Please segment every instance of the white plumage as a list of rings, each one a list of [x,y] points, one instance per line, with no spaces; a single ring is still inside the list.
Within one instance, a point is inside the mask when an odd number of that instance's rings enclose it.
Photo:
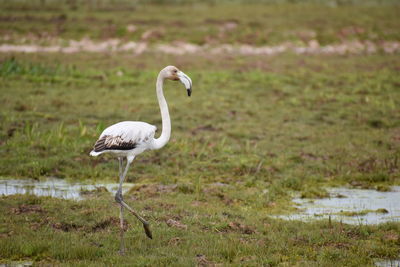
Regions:
[[[154,138],[156,130],[155,126],[144,122],[132,121],[123,121],[110,126],[104,130],[95,144],[93,149],[90,153],[91,156],[97,156],[106,153],[112,153],[118,157],[119,165],[119,188],[115,196],[116,202],[120,204],[120,216],[121,238],[120,252],[124,253],[125,250],[123,240],[124,231],[123,216],[123,208],[127,209],[142,222],[146,234],[150,239],[152,236],[148,222],[140,216],[130,207],[124,202],[122,194],[122,185],[131,163],[137,155],[147,150],[161,148],[169,141],[171,133],[171,125],[167,102],[163,94],[163,84],[165,79],[174,80],[178,80],[182,82],[187,90],[188,96],[191,96],[192,82],[188,76],[173,66],[166,66],[159,74],[157,78],[156,91],[162,118],[162,132],[160,138]],[[126,158],[126,166],[123,171],[123,159]]]
[[[106,152],[113,153],[121,157],[135,156],[149,149],[153,149],[153,143],[154,137],[157,127],[153,125],[144,122],[134,121],[123,121],[110,126],[103,131],[99,138],[101,141],[103,137],[108,137],[105,142],[105,146],[107,149],[100,151],[96,152],[96,148],[90,152],[90,156],[97,156],[101,154]],[[124,144],[135,144],[135,148],[128,150],[117,149]],[[116,148],[114,149],[109,149],[110,148]]]

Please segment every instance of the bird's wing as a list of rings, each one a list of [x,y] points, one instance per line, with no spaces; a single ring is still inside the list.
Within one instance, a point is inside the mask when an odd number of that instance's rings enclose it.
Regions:
[[[133,141],[126,141],[120,136],[115,136],[105,135],[96,141],[96,142],[94,146],[94,151],[96,152],[100,152],[106,150],[130,150],[136,148],[137,144]]]
[[[113,125],[105,129],[96,142],[94,146],[94,152],[100,152],[106,150],[130,150],[135,148],[142,144],[147,142],[154,138],[156,127],[152,125],[142,122],[132,122],[129,121],[125,122],[121,122]]]

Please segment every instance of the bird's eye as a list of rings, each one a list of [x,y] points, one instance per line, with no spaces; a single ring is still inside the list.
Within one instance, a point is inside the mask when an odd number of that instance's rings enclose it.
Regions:
[[[172,72],[177,73],[178,71],[176,69]]]

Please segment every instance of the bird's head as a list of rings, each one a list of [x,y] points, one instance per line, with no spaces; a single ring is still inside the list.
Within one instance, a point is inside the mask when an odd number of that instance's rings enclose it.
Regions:
[[[165,79],[173,80],[176,81],[180,81],[185,87],[189,96],[191,96],[192,88],[192,82],[190,78],[184,73],[174,66],[166,66],[162,71],[164,74]]]

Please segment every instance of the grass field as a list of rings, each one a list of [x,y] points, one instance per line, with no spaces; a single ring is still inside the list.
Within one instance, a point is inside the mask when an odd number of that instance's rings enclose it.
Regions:
[[[400,253],[400,224],[352,225],[326,221],[308,223],[275,219],[267,216],[295,209],[290,201],[293,193],[312,198],[327,196],[326,186],[345,186],[386,190],[391,185],[399,185],[400,143],[400,54],[377,52],[368,54],[333,54],[299,55],[288,53],[266,56],[188,54],[184,55],[115,53],[0,53],[0,177],[5,178],[34,178],[57,177],[74,181],[117,181],[118,165],[113,157],[90,158],[88,154],[101,131],[110,124],[125,120],[147,121],[161,129],[161,119],[155,93],[155,80],[159,70],[168,64],[176,65],[193,79],[193,95],[189,99],[181,84],[167,82],[165,91],[172,119],[172,138],[165,148],[140,155],[134,162],[126,180],[138,184],[124,197],[150,221],[155,239],[149,240],[133,217],[127,217],[127,256],[118,255],[119,242],[118,209],[111,195],[100,190],[81,202],[21,195],[0,198],[0,264],[23,260],[34,261],[37,265],[94,266],[166,266],[373,266],[375,259],[396,259]],[[104,1],[94,7],[71,1],[56,5],[50,0],[44,7],[35,2],[5,2],[0,9],[0,44],[20,44],[33,43],[43,45],[88,37],[98,41],[110,38],[147,42],[151,44],[181,41],[197,44],[226,44],[274,45],[285,42],[304,43],[316,39],[321,45],[356,40],[376,42],[399,41],[398,5],[392,3],[365,5],[357,4],[332,6],[321,4],[210,4],[206,5],[180,4],[117,6]],[[136,29],[130,32],[126,26],[133,24]]]
[[[333,1],[322,4],[313,4],[313,1],[306,1],[302,4],[263,5],[255,3],[251,4],[178,4],[152,5],[129,4],[123,1],[101,1],[85,2],[78,4],[74,1],[48,1],[47,5],[40,5],[39,1],[20,1],[18,5],[11,1],[4,1],[0,14],[0,32],[3,37],[1,42],[12,43],[49,43],[55,38],[66,40],[87,37],[93,39],[118,38],[123,40],[142,41],[157,43],[180,41],[198,44],[213,44],[227,43],[260,45],[267,44],[271,45],[286,42],[302,43],[314,39],[323,45],[346,40],[367,40],[371,41],[400,40],[398,13],[398,5],[393,5],[387,0],[380,5],[374,4],[368,5],[366,1],[360,1],[361,5],[338,5]]]

